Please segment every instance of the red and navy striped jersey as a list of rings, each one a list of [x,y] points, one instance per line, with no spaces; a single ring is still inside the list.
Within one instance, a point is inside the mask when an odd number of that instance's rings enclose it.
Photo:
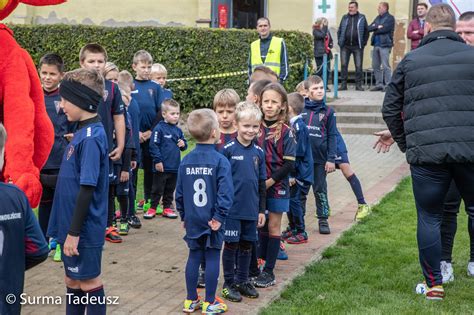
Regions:
[[[231,133],[227,133],[221,132],[219,141],[220,142],[216,143],[216,150],[221,153],[223,152],[224,145],[235,139],[237,136],[237,131]]]
[[[258,145],[263,149],[265,154],[267,178],[271,178],[274,173],[280,168],[281,168],[285,160],[295,161],[295,155],[296,145],[295,140],[290,128],[285,123],[281,127],[280,136],[275,134],[279,128],[277,123],[268,127],[263,123],[262,123],[257,141]],[[288,177],[283,180],[277,182],[267,190],[267,198],[272,198],[285,199],[290,198],[289,189],[289,181]]]

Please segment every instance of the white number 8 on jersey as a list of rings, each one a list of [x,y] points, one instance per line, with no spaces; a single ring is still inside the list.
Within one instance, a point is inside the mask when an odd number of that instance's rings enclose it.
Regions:
[[[207,205],[208,200],[206,192],[206,182],[201,178],[196,180],[195,181],[193,187],[195,191],[193,198],[194,204],[198,207],[203,207]]]

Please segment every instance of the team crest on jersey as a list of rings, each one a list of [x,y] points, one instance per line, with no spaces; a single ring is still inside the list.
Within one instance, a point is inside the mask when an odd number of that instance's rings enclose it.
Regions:
[[[72,155],[74,152],[74,146],[71,145],[68,150],[66,159],[69,160],[69,159]]]
[[[154,90],[152,89],[148,89],[148,90],[150,97],[153,97],[154,93]]]
[[[60,110],[60,101],[54,101],[54,103],[57,114],[59,114]]]
[[[258,171],[259,167],[259,158],[258,156],[254,156],[253,158],[254,166],[255,170]]]
[[[103,97],[104,102],[107,100],[108,96],[108,90],[105,89],[103,92],[104,92]]]
[[[324,119],[325,115],[325,113],[319,113],[319,120],[320,122]]]

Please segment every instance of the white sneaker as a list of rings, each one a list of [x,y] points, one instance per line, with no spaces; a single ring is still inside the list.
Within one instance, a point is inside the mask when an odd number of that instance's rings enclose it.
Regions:
[[[467,272],[468,276],[473,277],[474,277],[474,262],[470,262],[468,263]]]
[[[442,278],[442,282],[444,283],[448,283],[454,281],[454,277],[452,264],[445,261],[441,261],[440,267],[441,267]],[[473,264],[473,273],[474,271],[474,262]]]

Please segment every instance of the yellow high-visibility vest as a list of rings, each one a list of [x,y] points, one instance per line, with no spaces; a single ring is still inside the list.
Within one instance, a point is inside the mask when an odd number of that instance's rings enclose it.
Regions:
[[[266,56],[265,63],[262,61],[260,47],[260,39],[257,40],[251,43],[251,64],[252,72],[258,66],[265,66],[269,68],[275,72],[278,76],[280,75],[281,57],[281,50],[283,39],[278,37],[272,37],[268,51]]]

